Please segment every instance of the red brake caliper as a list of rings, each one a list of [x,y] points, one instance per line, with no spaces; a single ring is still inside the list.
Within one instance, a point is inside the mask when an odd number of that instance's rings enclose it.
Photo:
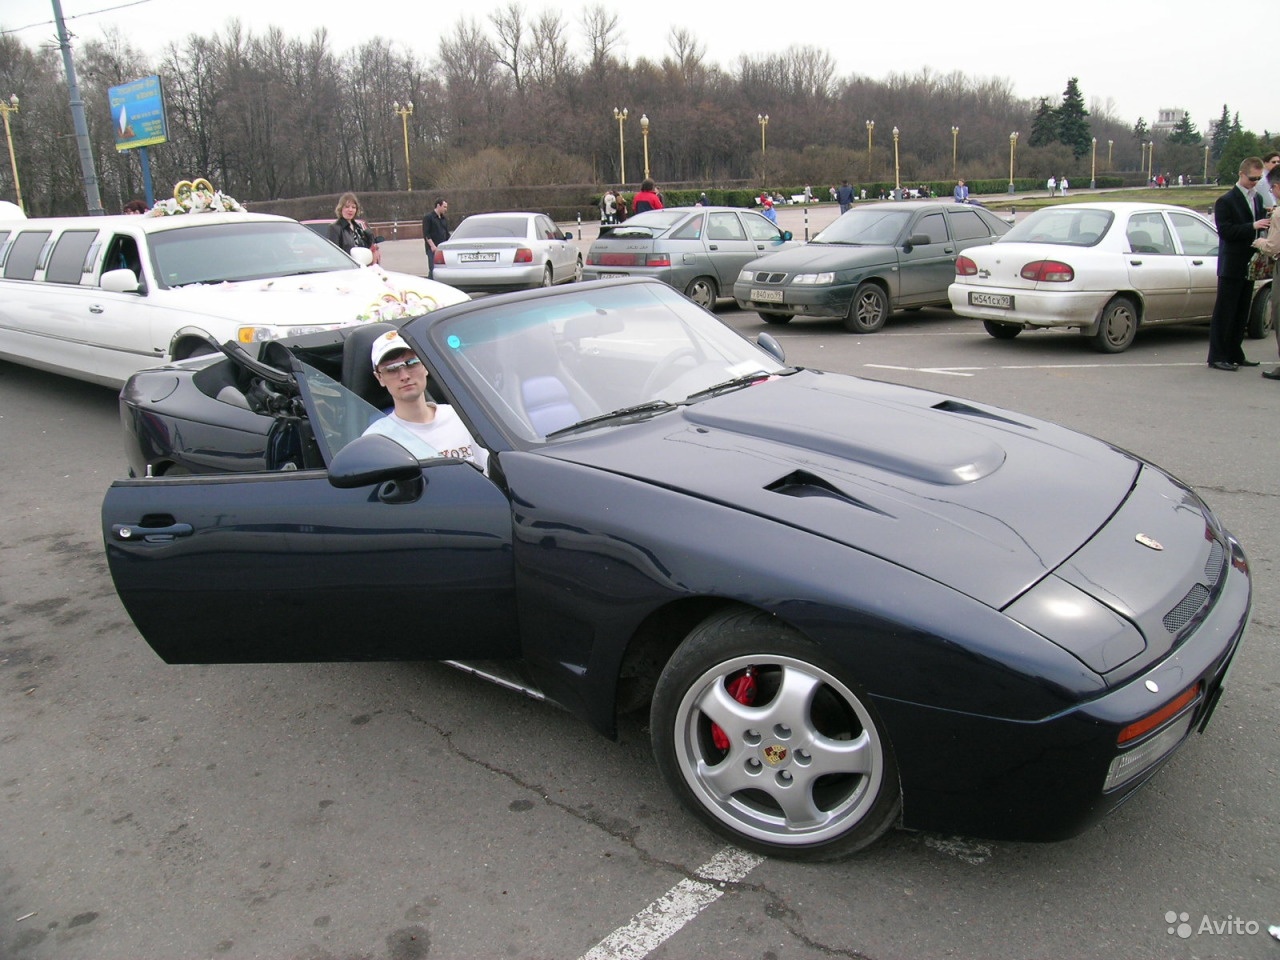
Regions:
[[[745,705],[750,705],[754,703],[757,692],[757,687],[754,675],[754,668],[750,665],[743,673],[730,680],[726,685],[728,692],[736,701]],[[717,748],[728,751],[730,744],[730,740],[728,736],[719,725],[712,723],[712,739]]]

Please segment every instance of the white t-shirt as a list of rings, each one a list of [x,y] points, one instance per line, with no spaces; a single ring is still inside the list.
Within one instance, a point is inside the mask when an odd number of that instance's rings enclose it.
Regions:
[[[477,444],[452,407],[444,404],[431,404],[435,409],[434,419],[428,423],[417,423],[403,419],[393,412],[371,424],[365,431],[365,435],[382,434],[398,442],[419,459],[446,457],[464,459],[477,465],[483,470],[487,468],[487,450]]]

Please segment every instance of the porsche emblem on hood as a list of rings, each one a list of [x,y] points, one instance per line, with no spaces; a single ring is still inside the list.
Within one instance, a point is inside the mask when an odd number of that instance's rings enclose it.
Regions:
[[[1139,533],[1134,537],[1137,542],[1155,551],[1162,551],[1164,548],[1162,544],[1153,538],[1143,533]]]

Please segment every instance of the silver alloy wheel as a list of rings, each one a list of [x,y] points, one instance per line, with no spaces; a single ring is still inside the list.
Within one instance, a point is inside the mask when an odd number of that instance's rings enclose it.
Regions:
[[[868,817],[881,797],[887,754],[874,721],[863,701],[835,676],[809,662],[787,656],[761,654],[725,659],[697,677],[679,703],[671,733],[680,770],[699,805],[736,834],[775,846],[811,846],[838,839]],[[758,673],[760,689],[769,699],[750,706],[735,701],[725,683],[750,667]],[[713,741],[713,724],[728,736],[728,750],[720,750]]]
[[[694,279],[687,285],[684,292],[687,297],[699,305],[709,310],[714,308],[717,298],[717,288],[714,280],[708,277],[702,276]]]
[[[860,285],[855,291],[848,314],[843,322],[848,330],[858,333],[872,333],[881,329],[889,316],[890,308],[888,297],[884,290],[877,284],[868,282]]]
[[[554,282],[554,277],[553,270],[550,264],[547,264],[544,268],[542,279],[540,286],[544,288],[553,286]]]
[[[572,282],[576,283],[582,281],[584,270],[583,257],[579,254],[576,259]]]

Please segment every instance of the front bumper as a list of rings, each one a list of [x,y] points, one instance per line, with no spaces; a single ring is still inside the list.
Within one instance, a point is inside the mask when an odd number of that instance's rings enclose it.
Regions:
[[[832,318],[845,318],[848,314],[857,284],[795,285],[772,287],[738,281],[734,283],[733,294],[739,308],[748,311],[782,313],[802,316]],[[772,291],[781,290],[783,300],[779,301],[757,300],[751,297],[752,291],[760,289]]]
[[[903,824],[915,829],[940,829],[989,838],[1019,841],[1052,841],[1072,837],[1131,797],[1196,731],[1203,731],[1224,689],[1224,681],[1247,624],[1251,600],[1251,584],[1247,561],[1237,541],[1229,540],[1232,556],[1221,592],[1194,631],[1157,663],[1100,696],[1045,719],[1026,723],[957,713],[896,701],[877,700],[899,757],[904,797]],[[1201,684],[1197,699],[1185,710],[1120,750],[1117,746],[1118,733],[1196,685]],[[1103,789],[1115,758],[1136,752],[1163,735],[1168,748],[1155,752],[1112,789]]]

